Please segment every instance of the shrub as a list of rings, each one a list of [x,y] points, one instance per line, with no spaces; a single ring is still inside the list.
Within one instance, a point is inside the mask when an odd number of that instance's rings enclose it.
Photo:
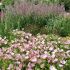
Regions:
[[[14,0],[4,0],[2,1],[4,5],[7,5],[15,3],[14,2]]]
[[[54,25],[54,29],[56,29],[58,34],[62,36],[67,36],[70,32],[70,19],[68,18],[61,17],[60,19],[59,17],[59,19],[55,21]]]
[[[48,33],[52,33],[57,34],[62,36],[66,36],[69,35],[70,31],[70,18],[65,17],[61,16],[49,15],[48,17],[47,15],[46,21],[47,19],[46,24],[47,22],[46,27],[48,31]]]
[[[70,31],[70,18],[68,18],[61,16],[56,15],[52,14],[54,15],[50,14],[46,16],[42,16],[36,15],[32,13],[32,14],[25,16],[18,15],[14,16],[13,14],[9,14],[9,15],[5,17],[4,22],[4,28],[5,26],[4,30],[9,32],[10,31],[14,29],[17,29],[22,30],[23,27],[25,31],[30,32],[34,34],[41,33],[47,33],[45,34],[50,33],[58,34],[62,36],[66,36],[69,35]]]

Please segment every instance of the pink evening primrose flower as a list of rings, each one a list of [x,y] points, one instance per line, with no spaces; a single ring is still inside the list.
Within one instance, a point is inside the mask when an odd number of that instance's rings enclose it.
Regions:
[[[68,41],[64,42],[64,44],[70,44],[70,40],[66,40]]]
[[[42,60],[43,59],[45,59],[49,56],[46,54],[45,54],[41,55]]]
[[[24,48],[27,50],[31,49],[33,47],[28,44],[24,44]]]
[[[30,57],[30,61],[36,63],[37,62],[37,58],[36,57],[32,57],[31,59]]]
[[[22,70],[23,65],[21,62],[19,65],[20,70],[21,68]]]

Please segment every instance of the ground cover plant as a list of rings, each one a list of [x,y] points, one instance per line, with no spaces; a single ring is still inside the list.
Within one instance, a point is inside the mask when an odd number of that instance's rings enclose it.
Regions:
[[[11,32],[15,35],[16,35],[16,38],[15,39],[10,41],[10,42],[5,38],[7,37],[2,38],[1,36],[0,39],[0,69],[3,70],[38,70],[36,69],[43,70],[53,70],[51,69],[56,70],[66,70],[67,66],[68,68],[69,70],[70,68],[69,64],[70,58],[70,49],[69,51],[70,45],[69,47],[70,43],[70,40],[68,39],[69,40],[64,39],[61,37],[54,35],[47,35],[43,34],[43,35],[38,34],[37,36],[31,36],[33,35],[29,33],[25,33],[24,31],[15,30]]]

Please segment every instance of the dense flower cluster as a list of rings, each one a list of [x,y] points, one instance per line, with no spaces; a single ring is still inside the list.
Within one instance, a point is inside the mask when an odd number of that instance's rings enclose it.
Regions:
[[[34,70],[34,69],[37,63],[38,65],[39,63],[41,70],[43,70],[45,66],[44,61],[47,61],[50,65],[49,69],[52,70],[57,70],[55,66],[55,64],[58,64],[60,68],[61,66],[61,68],[66,64],[67,60],[65,59],[70,58],[70,51],[68,47],[67,50],[62,49],[58,47],[58,43],[60,46],[61,41],[59,40],[62,38],[58,38],[58,41],[50,40],[49,40],[47,35],[42,35],[38,34],[36,37],[29,33],[25,33],[24,31],[19,31],[15,30],[14,32],[13,30],[13,34],[17,36],[15,40],[13,42],[13,40],[9,43],[9,47],[7,48],[4,47],[0,48],[0,59],[5,60],[12,60],[13,63],[10,63],[7,68],[7,70],[13,70],[11,69],[16,70],[21,70],[25,68],[27,69],[25,70]],[[4,41],[2,40],[4,39],[0,38],[0,42],[2,45],[2,41],[4,44],[8,44],[8,41]],[[51,37],[50,38],[51,40]]]
[[[6,6],[6,9],[7,11],[12,13],[13,14],[17,14],[24,15],[22,14],[26,15],[30,15],[32,12],[39,15],[47,15],[49,13],[59,14],[63,14],[65,11],[64,6],[63,5],[53,4],[48,5],[46,4],[38,4],[36,5],[22,0],[19,0],[14,2],[14,8],[11,4],[10,6]],[[19,1],[19,2],[18,3],[18,1]]]

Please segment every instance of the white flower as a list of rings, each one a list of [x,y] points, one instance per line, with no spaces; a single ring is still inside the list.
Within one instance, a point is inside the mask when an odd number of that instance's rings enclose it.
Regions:
[[[62,64],[65,64],[66,62],[67,61],[63,60],[59,62]]]
[[[55,58],[55,54],[52,54],[51,57],[54,58]]]
[[[35,57],[34,57],[29,60],[32,62],[37,62],[37,58]]]
[[[7,41],[4,41],[4,44],[7,44]]]
[[[14,63],[19,64],[21,63],[18,61]]]
[[[63,65],[61,64],[59,64],[59,67],[63,67]]]
[[[26,55],[30,54],[29,53],[29,51],[26,51]]]
[[[53,51],[54,49],[55,48],[51,47],[50,46],[49,51]]]
[[[0,37],[0,40],[2,40],[2,37]]]
[[[46,54],[49,52],[45,51],[43,52]]]
[[[55,53],[59,50],[56,49],[52,52]]]
[[[53,61],[53,63],[58,62],[58,59],[56,57]]]
[[[25,59],[28,59],[30,57],[26,56],[25,55]]]
[[[60,49],[59,52],[63,52],[63,49]]]
[[[69,58],[70,56],[70,51],[69,49],[66,53]]]
[[[33,35],[31,33],[27,33],[27,35],[31,37]]]
[[[0,7],[2,5],[1,1],[0,3]]]
[[[11,70],[13,67],[13,65],[11,63],[8,68],[7,69],[7,70]]]
[[[61,41],[58,41],[58,43],[61,43]]]
[[[44,44],[45,43],[44,40],[40,43]]]
[[[10,53],[13,57],[14,53],[13,52]]]
[[[30,37],[26,36],[24,37],[27,39]]]
[[[50,70],[57,70],[54,66],[50,66]]]

